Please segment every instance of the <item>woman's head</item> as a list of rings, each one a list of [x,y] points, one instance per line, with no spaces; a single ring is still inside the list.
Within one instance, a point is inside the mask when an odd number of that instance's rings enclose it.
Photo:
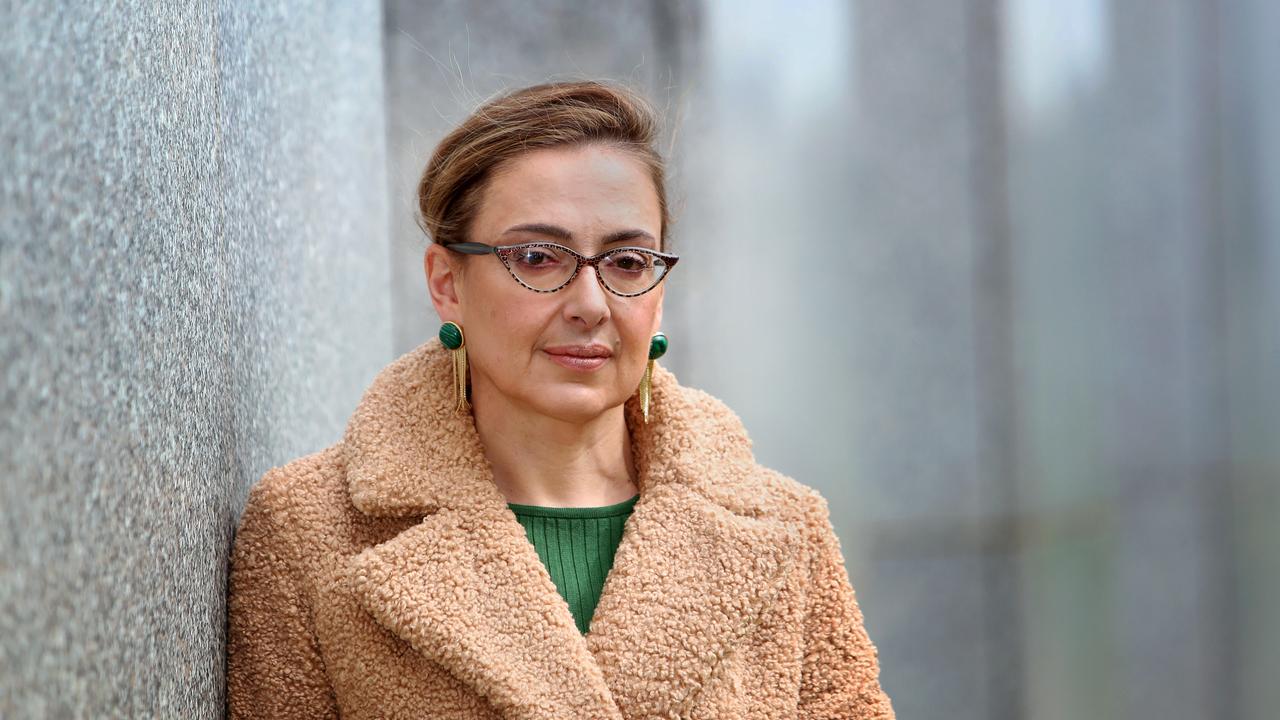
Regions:
[[[601,286],[596,269],[586,265],[569,284],[553,292],[537,292],[521,284],[497,256],[460,254],[444,247],[470,241],[488,246],[535,242],[560,243],[588,257],[623,245],[664,251],[669,228],[663,161],[654,148],[658,126],[649,105],[629,91],[594,82],[542,84],[507,94],[482,106],[439,144],[419,184],[420,219],[433,241],[424,259],[430,294],[441,319],[455,321],[465,329],[474,404],[512,406],[573,422],[584,422],[621,403],[635,391],[647,360],[650,338],[661,324],[663,284],[637,296],[620,296]],[[565,346],[602,345],[610,355],[591,370],[557,357]]]

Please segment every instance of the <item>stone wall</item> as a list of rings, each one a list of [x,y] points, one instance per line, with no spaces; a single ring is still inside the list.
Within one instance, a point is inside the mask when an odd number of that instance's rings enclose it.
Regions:
[[[269,3],[132,3],[120,6],[18,1],[7,5],[0,34],[0,146],[4,164],[0,180],[0,522],[0,717],[221,717],[223,703],[226,569],[230,540],[248,487],[270,467],[335,441],[366,383],[391,354],[381,7],[377,2],[333,2],[316,9]]]

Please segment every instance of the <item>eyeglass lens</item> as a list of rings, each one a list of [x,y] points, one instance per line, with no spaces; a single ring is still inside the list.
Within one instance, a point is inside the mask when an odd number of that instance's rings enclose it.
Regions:
[[[555,290],[569,280],[578,265],[573,255],[551,246],[534,246],[518,246],[500,251],[504,263],[521,282],[534,289],[544,291]],[[607,287],[616,293],[628,295],[643,292],[655,286],[662,278],[668,268],[666,260],[641,250],[620,248],[601,259],[597,267],[601,278]]]

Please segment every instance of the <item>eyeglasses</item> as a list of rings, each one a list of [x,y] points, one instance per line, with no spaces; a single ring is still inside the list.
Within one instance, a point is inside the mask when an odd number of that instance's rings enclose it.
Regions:
[[[603,287],[616,295],[630,297],[641,295],[656,287],[678,260],[678,256],[639,247],[621,247],[608,250],[590,258],[562,245],[546,242],[494,246],[472,242],[462,242],[445,245],[448,249],[465,254],[478,255],[496,254],[515,280],[530,290],[547,293],[557,291],[568,285],[586,264],[595,268],[597,277]]]

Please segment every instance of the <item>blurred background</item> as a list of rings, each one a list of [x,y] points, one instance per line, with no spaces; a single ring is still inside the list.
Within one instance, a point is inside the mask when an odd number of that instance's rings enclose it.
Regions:
[[[335,442],[373,374],[438,328],[423,280],[413,187],[437,141],[487,96],[534,82],[595,77],[645,92],[662,113],[675,217],[672,249],[685,259],[665,290],[666,366],[740,413],[761,460],[826,495],[888,693],[902,719],[1273,719],[1280,704],[1280,125],[1280,5],[1266,0],[863,0],[576,2],[81,3],[6,2],[0,36],[0,616],[0,717],[221,717],[227,554],[246,491],[267,469]]]

